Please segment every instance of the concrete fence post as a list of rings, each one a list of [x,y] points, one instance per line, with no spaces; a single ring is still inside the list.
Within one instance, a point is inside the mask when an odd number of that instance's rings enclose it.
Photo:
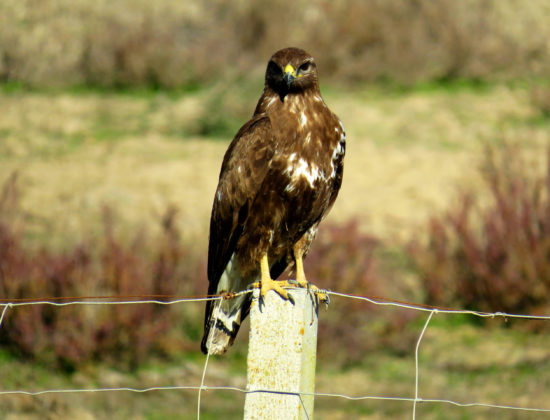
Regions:
[[[297,289],[289,290],[295,301],[294,305],[274,292],[268,292],[261,312],[258,305],[259,289],[254,290],[253,301],[250,312],[250,334],[247,367],[247,387],[248,391],[261,390],[314,393],[317,336],[317,315],[310,295],[306,289]],[[244,420],[260,419],[265,420],[292,420],[313,419],[314,395],[294,395],[260,392],[251,392],[246,395],[244,414]]]

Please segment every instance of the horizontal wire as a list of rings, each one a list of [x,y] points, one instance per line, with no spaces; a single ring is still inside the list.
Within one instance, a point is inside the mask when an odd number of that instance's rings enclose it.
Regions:
[[[0,299],[0,307],[7,306],[11,307],[33,305],[49,305],[58,306],[81,305],[89,304],[94,305],[139,304],[144,303],[166,305],[188,302],[216,301],[222,299],[231,299],[252,292],[254,289],[246,289],[239,292],[220,295],[186,296],[170,295],[138,295],[116,296],[94,296],[72,297],[58,297],[23,299]],[[380,306],[391,306],[425,312],[434,312],[444,314],[464,314],[487,318],[501,317],[506,318],[517,318],[541,320],[550,320],[550,315],[516,314],[498,311],[492,312],[458,309],[454,309],[408,302],[404,302],[383,297],[355,295],[321,289],[316,289],[315,293],[341,297],[364,301]],[[55,302],[55,300],[67,300],[74,299],[68,302]],[[108,299],[122,299],[120,298],[132,300],[116,300],[108,301]]]
[[[219,295],[209,295],[191,296],[159,294],[138,294],[136,295],[119,295],[97,296],[71,296],[31,298],[14,298],[10,299],[4,298],[0,298],[0,304],[13,303],[25,303],[46,302],[66,300],[72,301],[79,300],[90,300],[127,299],[131,299],[134,301],[139,301],[144,299],[149,300],[153,299],[158,300],[162,299],[166,300],[173,299],[189,299],[206,298],[219,297]]]
[[[338,398],[355,401],[370,400],[426,403],[444,403],[461,407],[477,407],[536,412],[550,412],[550,408],[539,408],[476,402],[470,403],[466,403],[445,399],[381,396],[353,396],[344,394],[317,392],[302,392],[282,391],[266,389],[248,389],[232,386],[182,386],[163,386],[143,388],[122,387],[118,388],[69,389],[59,389],[36,391],[12,390],[4,391],[0,391],[0,396],[7,395],[18,395],[39,396],[49,394],[76,393],[128,392],[139,393],[144,393],[156,391],[179,391],[183,390],[200,391],[234,391],[246,394],[261,393],[295,396],[308,396],[332,398]]]
[[[48,305],[61,307],[75,305],[117,305],[140,304],[150,304],[169,305],[187,302],[194,302],[213,301],[223,299],[221,296],[214,296],[212,297],[186,298],[167,301],[157,300],[140,300],[118,301],[81,301],[61,302],[41,301],[19,302],[0,303],[0,306],[14,307],[38,305]]]
[[[328,290],[320,290],[317,292],[331,295],[365,301],[380,306],[391,306],[426,312],[433,312],[443,314],[465,314],[488,318],[490,317],[517,318],[543,320],[550,320],[550,315],[515,314],[503,312],[487,312],[470,310],[441,308],[441,307],[423,305],[411,303],[404,303],[383,298],[375,298],[364,296],[335,292]]]
[[[120,300],[106,301],[100,300],[96,301],[92,300],[77,300],[66,302],[57,302],[51,301],[55,298],[37,299],[16,299],[10,300],[6,299],[0,300],[0,307],[13,307],[37,305],[51,305],[60,307],[74,305],[96,305],[141,304],[151,304],[168,305],[191,302],[197,302],[214,301],[226,299],[231,299],[253,291],[247,289],[237,293],[233,293],[225,295],[218,295],[196,296],[180,297],[173,300],[164,300],[152,299],[138,300],[139,297],[148,297],[161,296],[166,298],[170,295],[148,295],[120,296],[126,298],[136,298],[135,300]],[[72,299],[115,299],[121,297],[113,296],[100,296],[96,297],[79,297],[67,298],[65,297],[57,298],[57,300]]]

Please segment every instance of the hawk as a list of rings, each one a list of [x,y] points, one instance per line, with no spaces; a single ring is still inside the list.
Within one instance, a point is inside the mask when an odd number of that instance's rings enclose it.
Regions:
[[[335,114],[329,110],[320,93],[317,68],[314,58],[302,49],[287,48],[276,52],[268,62],[263,93],[258,102],[253,116],[237,133],[225,153],[215,194],[211,216],[208,255],[208,294],[236,293],[259,283],[261,298],[272,289],[284,299],[294,300],[287,290],[288,282],[275,280],[290,265],[295,265],[296,283],[301,287],[310,287],[304,274],[303,261],[315,236],[319,224],[333,206],[342,182],[346,137],[343,125]],[[232,344],[243,320],[248,315],[252,299],[251,294],[244,294],[220,302],[208,301],[206,305],[204,331],[201,348],[204,353],[221,354]]]

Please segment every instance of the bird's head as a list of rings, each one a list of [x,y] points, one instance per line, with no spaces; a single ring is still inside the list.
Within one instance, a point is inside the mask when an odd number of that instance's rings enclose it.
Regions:
[[[314,60],[312,56],[303,50],[298,48],[286,48],[276,52],[271,58],[268,64],[266,72],[266,85],[283,97],[289,93],[305,91],[309,89],[318,90],[318,81],[317,68]]]

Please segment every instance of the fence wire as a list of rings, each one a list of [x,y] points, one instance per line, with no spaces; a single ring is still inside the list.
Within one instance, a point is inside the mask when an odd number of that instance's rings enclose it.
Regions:
[[[550,408],[529,407],[479,402],[462,402],[446,399],[425,399],[421,397],[419,388],[420,372],[419,358],[421,344],[425,334],[434,315],[439,314],[462,314],[475,316],[483,318],[516,318],[530,320],[550,320],[550,315],[517,314],[502,312],[489,312],[444,308],[397,301],[376,297],[355,295],[319,289],[316,293],[323,293],[332,296],[363,301],[375,305],[396,307],[429,313],[417,340],[415,350],[415,381],[414,398],[406,397],[363,395],[354,395],[335,393],[313,392],[293,392],[265,389],[250,390],[234,386],[209,386],[205,384],[209,355],[205,356],[205,362],[202,372],[200,385],[159,386],[140,388],[125,387],[113,388],[55,389],[47,389],[38,391],[18,390],[0,390],[0,396],[17,395],[39,396],[50,394],[123,392],[144,393],[158,391],[175,391],[188,390],[197,391],[197,418],[200,419],[201,407],[201,391],[232,391],[245,394],[254,393],[267,393],[296,396],[301,401],[301,396],[311,396],[325,398],[337,398],[356,401],[367,400],[402,402],[412,402],[412,418],[415,420],[417,405],[421,403],[432,403],[445,404],[460,407],[478,407],[529,412],[550,413]],[[0,299],[1,314],[0,319],[0,328],[9,309],[23,306],[40,305],[49,305],[59,307],[74,305],[118,305],[147,304],[170,305],[197,302],[218,301],[220,305],[222,300],[234,298],[242,294],[251,293],[251,289],[239,293],[222,296],[185,296],[157,295],[73,297],[36,299],[16,299],[10,300]]]

